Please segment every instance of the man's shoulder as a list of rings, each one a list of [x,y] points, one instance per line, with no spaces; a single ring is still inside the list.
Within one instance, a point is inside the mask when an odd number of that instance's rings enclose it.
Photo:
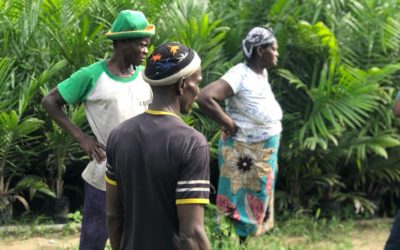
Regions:
[[[133,125],[133,121],[144,126],[155,126],[153,132],[155,134],[169,138],[176,143],[180,142],[187,143],[204,144],[208,144],[207,140],[203,134],[198,131],[194,128],[188,125],[178,118],[169,115],[157,116],[148,115],[146,112],[142,114],[130,119],[132,123],[128,125]],[[153,119],[159,120],[155,123],[147,122]]]
[[[123,130],[128,129],[130,130],[134,128],[134,126],[142,124],[146,118],[144,114],[145,113],[141,113],[126,120],[122,122],[113,129],[116,130]]]
[[[95,80],[105,71],[103,66],[104,62],[103,61],[99,61],[89,65],[81,67],[71,75],[72,78],[77,79],[88,79]]]
[[[102,66],[102,61],[100,61],[81,68],[75,72],[68,78],[61,82],[57,86],[58,90],[62,96],[65,101],[70,104],[74,104],[78,102],[86,100],[87,96],[92,90],[95,85],[97,80],[103,71]]]
[[[187,125],[186,126],[188,130],[191,134],[194,137],[200,140],[206,141],[206,139],[204,135],[194,128]]]
[[[98,61],[89,65],[84,66],[79,69],[80,70],[81,70],[88,73],[92,73],[96,72],[96,73],[104,71],[104,60],[99,60],[101,61]]]
[[[186,124],[181,122],[179,127],[182,138],[186,139],[184,140],[189,140],[191,143],[195,143],[199,145],[200,146],[208,145],[208,143],[206,137],[201,133],[194,128],[189,126]]]
[[[158,134],[161,136],[166,136],[173,139],[175,142],[182,141],[190,141],[188,142],[204,145],[208,144],[207,140],[204,135],[192,127],[189,126],[177,118],[173,117],[165,116],[160,116],[162,117],[148,115],[147,113],[142,113],[138,115],[128,119],[121,123],[116,127],[115,126],[114,131],[124,131],[128,130],[130,131],[144,127],[150,128],[152,125],[152,134]],[[156,125],[157,123],[152,122],[153,119],[159,119],[163,119],[160,126]]]

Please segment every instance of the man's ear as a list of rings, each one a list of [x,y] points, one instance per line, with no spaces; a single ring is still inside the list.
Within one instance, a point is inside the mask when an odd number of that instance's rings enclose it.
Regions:
[[[187,78],[183,77],[178,81],[177,88],[177,92],[179,96],[182,96],[184,92],[184,88],[186,87],[186,79]]]

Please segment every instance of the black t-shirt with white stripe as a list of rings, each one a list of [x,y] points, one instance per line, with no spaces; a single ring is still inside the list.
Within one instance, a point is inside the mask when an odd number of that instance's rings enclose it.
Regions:
[[[112,185],[117,185],[123,208],[123,228],[120,249],[174,249],[173,240],[178,232],[178,220],[176,206],[183,204],[207,204],[209,196],[209,149],[208,142],[202,134],[185,124],[177,117],[163,113],[144,113],[120,124],[110,135],[107,145],[107,166],[106,181]]]

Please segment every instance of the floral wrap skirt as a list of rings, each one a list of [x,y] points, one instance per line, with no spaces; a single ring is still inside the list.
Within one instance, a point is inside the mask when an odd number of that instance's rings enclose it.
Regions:
[[[277,174],[278,170],[277,159],[279,145],[280,135],[276,135],[264,141],[256,143],[248,144],[234,140],[230,137],[219,140],[219,158],[218,160],[220,173],[218,185],[217,202],[217,206],[222,213],[231,219],[239,236],[260,235],[271,229],[274,222],[274,193]]]

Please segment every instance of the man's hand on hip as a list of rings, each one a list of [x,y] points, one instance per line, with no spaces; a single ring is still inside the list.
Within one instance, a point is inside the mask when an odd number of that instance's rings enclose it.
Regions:
[[[97,162],[100,163],[104,161],[106,159],[105,146],[99,142],[98,142],[96,138],[88,135],[84,134],[79,140],[80,147],[88,154],[91,159],[95,158]]]

